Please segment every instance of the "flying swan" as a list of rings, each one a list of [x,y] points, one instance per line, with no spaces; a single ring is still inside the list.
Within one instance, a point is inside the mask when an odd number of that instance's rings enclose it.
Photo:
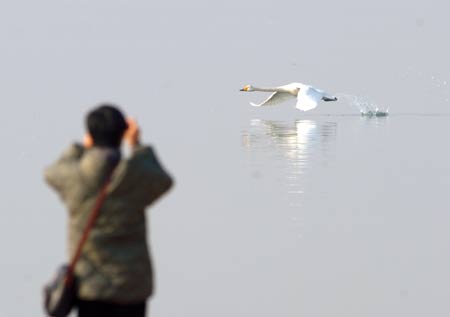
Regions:
[[[318,103],[320,100],[329,101],[337,101],[337,98],[311,86],[299,83],[291,83],[289,84],[272,88],[260,88],[249,85],[244,86],[240,91],[250,92],[254,91],[273,92],[266,100],[259,104],[251,103],[250,104],[255,107],[266,106],[272,106],[296,97],[297,101],[296,108],[303,111],[307,111],[316,108]]]

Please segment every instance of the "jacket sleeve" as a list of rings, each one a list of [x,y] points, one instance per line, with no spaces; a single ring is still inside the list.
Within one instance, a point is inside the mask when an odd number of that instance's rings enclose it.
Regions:
[[[148,206],[170,189],[173,185],[173,181],[170,175],[164,170],[151,146],[136,146],[131,156],[128,160],[128,164],[129,172],[135,176],[131,178],[135,181],[133,188],[133,197],[145,206]]]
[[[70,184],[68,183],[74,180],[75,177],[77,177],[79,165],[79,161],[82,156],[84,152],[84,148],[79,144],[73,144],[64,152],[58,160],[45,169],[44,174],[45,179],[48,184],[59,193],[62,198],[65,199],[66,189]]]
[[[87,149],[77,143],[68,148],[60,158],[45,170],[45,178],[48,184],[56,190],[71,211],[73,206],[77,206],[88,197],[96,195],[120,158],[120,154],[110,149],[93,148]]]

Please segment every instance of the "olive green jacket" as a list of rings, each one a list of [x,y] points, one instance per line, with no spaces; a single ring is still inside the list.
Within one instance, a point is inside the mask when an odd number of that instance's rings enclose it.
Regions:
[[[118,161],[119,162],[114,170],[106,199],[95,224],[82,251],[82,255],[75,268],[75,272],[79,280],[78,296],[84,300],[97,300],[124,304],[142,302],[153,293],[153,276],[147,241],[147,234],[145,209],[172,186],[172,180],[159,163],[151,147],[145,146],[138,146],[134,148],[129,158],[120,160],[120,152],[112,149],[96,147],[86,150],[80,145],[75,144],[65,151],[60,159],[45,170],[46,181],[58,192],[69,212],[69,254],[73,256],[88,218],[92,211],[100,189]]]

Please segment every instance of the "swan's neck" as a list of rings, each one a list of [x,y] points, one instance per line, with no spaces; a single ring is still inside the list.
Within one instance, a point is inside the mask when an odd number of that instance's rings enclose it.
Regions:
[[[271,92],[273,92],[279,91],[279,88],[275,87],[263,87],[265,88],[257,87],[253,87],[253,91]]]

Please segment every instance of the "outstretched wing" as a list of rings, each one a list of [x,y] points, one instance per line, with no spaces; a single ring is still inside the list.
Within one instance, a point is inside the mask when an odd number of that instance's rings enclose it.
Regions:
[[[315,89],[311,87],[306,86],[301,88],[298,94],[296,108],[303,111],[307,111],[316,108],[318,103],[322,98],[324,94],[323,92]]]
[[[251,103],[250,102],[251,105],[256,107],[265,106],[271,106],[276,105],[285,101],[289,99],[296,97],[291,94],[287,92],[274,92],[273,94],[269,96],[266,100],[259,104]]]

